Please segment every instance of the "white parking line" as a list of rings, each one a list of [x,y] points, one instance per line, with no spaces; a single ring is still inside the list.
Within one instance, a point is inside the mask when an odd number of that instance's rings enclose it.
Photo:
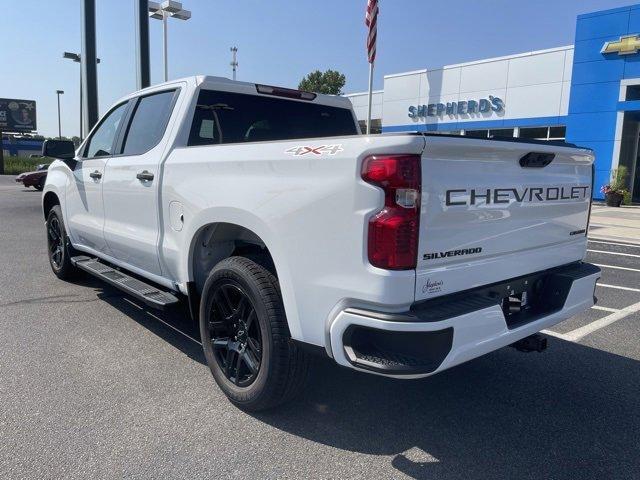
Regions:
[[[614,252],[598,250],[587,249],[587,252],[598,253],[608,254],[613,255],[624,256],[631,257],[640,258],[640,255],[635,254],[631,254],[618,252]]]
[[[608,307],[598,306],[600,305],[595,305],[590,308],[597,310],[604,311],[612,313],[615,313],[619,311],[619,309],[612,308]]]
[[[597,243],[609,245],[615,245],[628,247],[635,248],[640,248],[640,245],[628,244],[621,243],[609,242],[597,240],[593,240],[589,239],[588,242],[591,243]]]
[[[586,336],[594,332],[612,324],[633,314],[640,311],[640,301],[616,312],[606,316],[589,324],[574,330],[564,335],[564,339],[573,342],[578,342]]]
[[[588,335],[608,326],[633,314],[640,311],[640,301],[616,312],[576,329],[564,334],[547,330],[543,330],[542,333],[567,341],[574,342],[578,342]]]
[[[640,289],[628,287],[605,284],[599,283],[597,285],[601,287],[617,289],[629,291],[640,292]]]
[[[623,270],[627,271],[640,272],[640,269],[638,269],[626,267],[617,266],[600,264],[592,264],[601,268],[606,268]]]

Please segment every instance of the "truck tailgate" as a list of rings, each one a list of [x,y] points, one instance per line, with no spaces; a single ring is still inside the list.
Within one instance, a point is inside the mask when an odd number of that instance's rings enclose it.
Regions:
[[[504,280],[581,260],[585,251],[587,225],[591,198],[593,153],[589,150],[546,144],[433,136],[428,138],[422,157],[422,191],[416,285],[416,301],[427,299]]]

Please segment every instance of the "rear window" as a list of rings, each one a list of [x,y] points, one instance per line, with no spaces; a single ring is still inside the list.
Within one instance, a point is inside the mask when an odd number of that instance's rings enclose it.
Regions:
[[[202,90],[199,95],[190,132],[188,146],[201,145],[283,140],[291,139],[354,135],[358,133],[354,119],[350,109],[340,108],[283,99],[208,90]]]

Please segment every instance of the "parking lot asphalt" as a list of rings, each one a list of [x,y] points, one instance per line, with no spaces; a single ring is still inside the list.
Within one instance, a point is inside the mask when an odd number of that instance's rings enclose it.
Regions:
[[[234,408],[218,390],[206,366],[196,332],[182,309],[164,313],[152,312],[118,291],[86,276],[73,284],[60,281],[52,275],[47,261],[39,192],[24,189],[5,176],[0,181],[0,478],[266,478],[567,479],[571,478],[640,479],[640,247],[590,241],[588,260],[602,267],[597,307],[548,331],[549,347],[544,353],[520,353],[508,347],[422,381],[398,381],[348,371],[323,360],[316,361],[309,386],[300,399],[276,411],[251,415]]]

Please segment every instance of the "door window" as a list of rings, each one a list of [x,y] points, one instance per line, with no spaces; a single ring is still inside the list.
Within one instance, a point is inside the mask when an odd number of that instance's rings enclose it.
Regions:
[[[120,124],[126,111],[127,103],[123,103],[107,114],[89,140],[83,157],[88,158],[112,155],[114,140]]]
[[[122,153],[126,155],[138,155],[148,151],[160,142],[164,134],[172,109],[175,90],[171,90],[142,97],[138,101],[125,137]]]

